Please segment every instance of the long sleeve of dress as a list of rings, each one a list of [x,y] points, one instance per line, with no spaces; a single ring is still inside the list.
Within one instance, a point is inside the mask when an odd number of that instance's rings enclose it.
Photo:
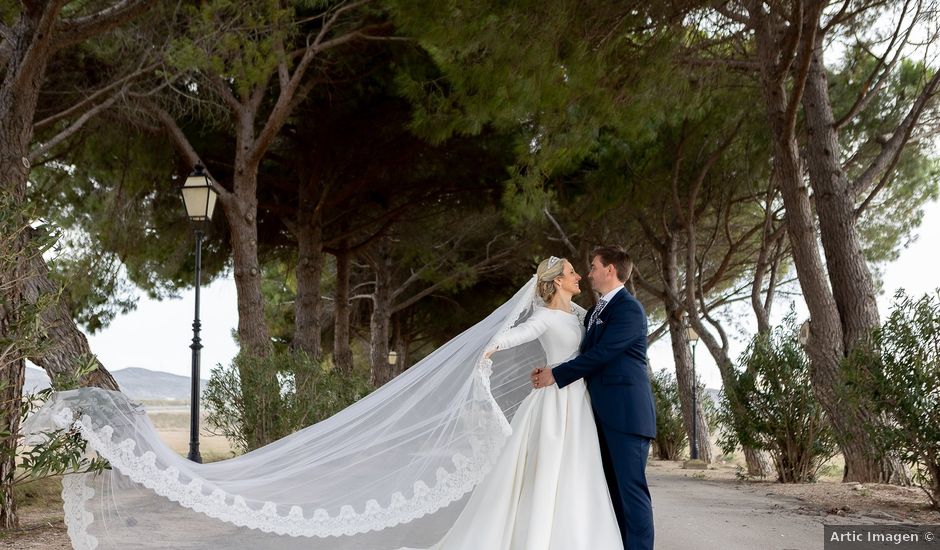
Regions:
[[[499,350],[503,350],[523,344],[534,340],[547,330],[549,323],[549,313],[541,310],[536,310],[526,321],[510,329],[496,338],[492,345],[492,349]]]

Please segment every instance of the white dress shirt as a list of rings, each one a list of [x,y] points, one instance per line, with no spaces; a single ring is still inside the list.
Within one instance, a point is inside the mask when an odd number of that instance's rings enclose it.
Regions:
[[[611,300],[620,290],[624,288],[624,284],[620,284],[615,288],[610,291],[600,298],[608,304]]]

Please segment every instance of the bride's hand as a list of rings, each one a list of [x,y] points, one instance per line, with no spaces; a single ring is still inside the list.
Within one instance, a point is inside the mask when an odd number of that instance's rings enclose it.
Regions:
[[[484,354],[484,358],[486,359],[490,359],[491,357],[497,350],[493,349],[491,350],[487,350]]]

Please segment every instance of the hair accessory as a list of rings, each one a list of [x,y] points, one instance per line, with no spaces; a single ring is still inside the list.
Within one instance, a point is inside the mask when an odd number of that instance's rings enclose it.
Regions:
[[[560,258],[553,256],[552,255],[549,259],[548,267],[550,268],[552,267],[561,260]]]

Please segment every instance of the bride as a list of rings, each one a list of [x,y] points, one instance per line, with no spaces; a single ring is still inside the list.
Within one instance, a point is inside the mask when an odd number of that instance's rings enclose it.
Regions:
[[[68,533],[74,548],[279,548],[383,550],[434,549],[540,550],[623,549],[622,540],[605,478],[589,395],[582,379],[564,387],[532,388],[531,369],[559,364],[577,355],[583,332],[584,310],[571,302],[581,279],[567,260],[553,257],[541,262],[535,275],[508,302],[385,385],[334,416],[242,456],[206,464],[190,462],[164,445],[142,407],[119,393],[90,387],[58,393],[24,423],[28,443],[41,441],[56,429],[76,432],[87,442],[86,451],[106,459],[111,467],[101,472],[64,475],[62,496]]]
[[[544,549],[570,550],[585,549],[622,549],[623,545],[602,464],[596,426],[586,385],[582,378],[559,389],[557,385],[535,389],[522,401],[512,421],[513,432],[492,473],[474,490],[466,507],[446,536],[434,546],[434,550],[485,549],[501,550]],[[571,302],[571,297],[580,293],[579,276],[567,260],[552,257],[543,261],[537,271],[537,293],[546,305],[536,308],[530,318],[497,338],[486,355],[538,339],[545,352],[549,368],[577,356],[584,330],[584,310]]]

